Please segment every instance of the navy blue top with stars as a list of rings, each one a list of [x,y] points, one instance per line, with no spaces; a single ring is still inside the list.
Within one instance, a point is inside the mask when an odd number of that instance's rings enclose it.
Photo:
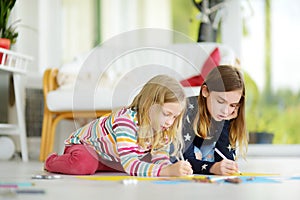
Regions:
[[[229,129],[230,121],[226,120],[219,122],[212,120],[207,139],[204,139],[194,134],[193,123],[197,113],[198,109],[198,96],[188,97],[187,107],[186,112],[183,118],[183,130],[182,132],[185,143],[184,159],[186,159],[191,163],[194,174],[211,174],[209,171],[213,164],[222,160],[223,158],[214,151],[215,148],[219,149],[224,156],[228,159],[235,160],[235,150],[231,148],[229,140]],[[198,151],[198,156],[196,156]]]

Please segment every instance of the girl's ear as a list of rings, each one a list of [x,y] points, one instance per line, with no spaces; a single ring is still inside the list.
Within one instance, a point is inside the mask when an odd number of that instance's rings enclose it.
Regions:
[[[205,85],[203,85],[201,89],[202,91],[202,96],[205,97],[205,98],[209,96],[209,92],[207,86]]]

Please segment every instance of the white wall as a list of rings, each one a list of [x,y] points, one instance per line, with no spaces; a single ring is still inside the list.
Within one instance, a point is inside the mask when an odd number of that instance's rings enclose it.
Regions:
[[[19,35],[16,44],[12,48],[12,50],[34,57],[34,61],[30,63],[27,76],[27,87],[40,88],[42,87],[42,75],[45,68],[59,66],[61,65],[61,57],[62,53],[61,42],[61,0],[31,0],[21,1],[17,1],[12,13],[12,19],[15,20],[19,19],[22,21],[18,24],[17,28]]]
[[[229,0],[231,1],[227,1],[226,8],[223,14],[224,18],[223,16],[221,31],[222,35],[222,43],[223,43],[231,47],[236,53],[239,58],[241,55],[241,51],[242,31],[242,11],[241,7],[240,0]]]
[[[111,0],[102,0],[101,3],[101,15],[102,43],[116,36],[125,32],[143,28],[158,28],[171,30],[172,26],[171,5],[171,0]],[[172,41],[172,34],[169,39],[166,43]],[[144,39],[142,38],[136,38],[139,39]]]
[[[79,54],[87,51],[94,47],[96,34],[95,27],[95,13],[96,9],[95,0],[61,0],[62,4],[60,10],[61,8],[61,19],[60,17],[61,25],[61,36],[60,34],[62,44],[61,48],[61,53],[62,57],[60,61],[60,65],[63,63],[70,62],[75,56]]]
[[[69,62],[77,55],[87,51],[95,45],[96,30],[94,25],[95,21],[95,0],[28,0],[17,2],[12,14],[14,19],[22,19],[18,27],[19,35],[18,40],[13,49],[17,51],[34,57],[34,61],[30,64],[27,85],[29,87],[41,87],[41,83],[42,75],[45,69],[51,67],[59,67],[64,63]],[[124,32],[141,28],[159,28],[172,30],[171,0],[153,0],[149,1],[145,0],[101,0],[101,30],[102,42]],[[232,0],[228,2],[222,23],[222,41],[226,44],[230,45],[238,54],[241,50],[241,34],[242,30],[241,19],[241,9],[239,0]],[[172,41],[172,35],[166,43]]]
[[[60,67],[63,63],[70,62],[74,57],[91,49],[95,44],[96,33],[94,24],[95,22],[95,0],[26,0],[17,2],[13,11],[13,20],[21,19],[18,29],[19,35],[18,40],[13,49],[13,50],[35,57],[29,68],[27,87],[37,87],[41,88],[42,82],[42,75],[45,69],[51,67]],[[124,32],[141,28],[154,28],[171,29],[171,11],[170,0],[154,0],[150,1],[142,0],[101,0],[101,28],[102,42]],[[168,42],[172,41],[171,35],[170,38]]]

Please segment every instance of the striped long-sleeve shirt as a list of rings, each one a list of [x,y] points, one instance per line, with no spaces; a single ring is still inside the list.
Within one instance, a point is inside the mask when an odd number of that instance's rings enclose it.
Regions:
[[[88,145],[95,149],[101,158],[105,160],[120,163],[126,173],[135,176],[158,176],[163,166],[171,164],[169,157],[170,146],[167,143],[163,148],[152,150],[151,157],[151,162],[146,162],[141,160],[143,157],[151,152],[151,146],[143,148],[137,144],[138,137],[137,132],[138,128],[138,122],[136,116],[137,112],[127,108],[123,108],[112,114],[103,116],[97,119],[96,119],[72,133],[65,141],[65,145],[80,144]]]

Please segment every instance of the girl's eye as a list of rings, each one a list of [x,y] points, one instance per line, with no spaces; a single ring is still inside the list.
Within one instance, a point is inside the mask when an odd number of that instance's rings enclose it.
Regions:
[[[167,113],[163,112],[163,116],[166,117],[175,119],[178,117],[170,113]]]
[[[239,106],[239,104],[232,104],[231,107],[235,108]]]
[[[218,103],[223,104],[225,102],[221,100],[217,100]]]
[[[163,115],[166,116],[170,116],[172,114],[164,112],[163,111]]]

